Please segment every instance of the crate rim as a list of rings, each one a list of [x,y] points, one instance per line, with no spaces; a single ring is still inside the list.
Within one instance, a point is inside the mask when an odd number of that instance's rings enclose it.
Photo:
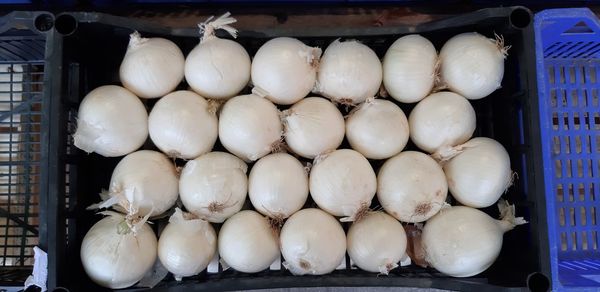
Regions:
[[[509,17],[515,12],[525,12],[533,20],[533,13],[526,6],[516,6],[484,8],[464,13],[446,16],[440,19],[419,23],[415,25],[399,25],[379,27],[312,27],[303,31],[296,28],[277,28],[242,30],[238,30],[238,37],[261,38],[273,38],[287,35],[300,38],[323,37],[329,37],[336,36],[340,38],[359,35],[377,36],[394,35],[404,35],[425,32],[465,24],[464,19],[473,19],[468,23],[473,23],[478,20],[493,18]],[[161,25],[147,20],[137,19],[133,21],[128,16],[119,16],[103,12],[75,11],[67,11],[56,14],[56,19],[63,17],[73,17],[77,23],[93,23],[97,22],[108,23],[112,25],[157,35],[168,35],[176,37],[200,37],[197,27],[173,27]],[[521,27],[510,22],[515,29],[525,29],[532,26],[532,21],[525,27]],[[427,30],[423,29],[427,25]]]

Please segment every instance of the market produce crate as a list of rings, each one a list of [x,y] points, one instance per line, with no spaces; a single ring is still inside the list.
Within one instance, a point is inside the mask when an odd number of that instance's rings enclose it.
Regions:
[[[592,10],[583,9],[557,9],[542,11],[536,15],[535,20],[539,97],[539,108],[542,139],[548,222],[548,231],[553,288],[558,289],[568,289],[579,290],[585,288],[596,290],[600,287],[600,234],[598,202],[600,193],[600,22]]]
[[[296,37],[310,45],[324,48],[336,38],[357,39],[372,48],[381,58],[391,43],[400,36],[412,33],[419,33],[431,40],[438,50],[450,37],[463,32],[476,31],[492,38],[495,33],[504,36],[506,44],[512,45],[505,63],[505,74],[502,87],[486,98],[472,102],[477,114],[477,127],[475,136],[491,137],[499,141],[509,152],[512,165],[519,177],[503,197],[516,205],[517,214],[524,217],[530,223],[505,234],[502,251],[494,265],[482,274],[468,278],[453,278],[443,275],[432,269],[409,265],[393,270],[389,276],[378,276],[352,267],[349,258],[332,274],[321,276],[293,276],[277,262],[268,270],[255,274],[244,274],[230,269],[225,271],[215,262],[199,275],[176,282],[170,274],[155,289],[162,291],[222,290],[285,287],[332,286],[398,286],[444,288],[454,290],[489,290],[533,288],[548,288],[546,220],[540,150],[538,109],[535,73],[534,37],[530,11],[522,7],[507,7],[481,10],[432,22],[412,26],[293,28],[272,28],[250,31],[241,30],[237,40],[252,56],[263,43],[272,38],[282,36]],[[100,288],[94,285],[83,270],[79,254],[81,241],[91,226],[102,217],[85,208],[99,201],[98,193],[108,186],[111,173],[120,158],[105,158],[95,154],[87,154],[73,146],[72,135],[75,130],[77,111],[80,102],[87,93],[98,86],[119,83],[118,69],[125,52],[130,34],[135,30],[148,37],[157,36],[172,39],[187,54],[199,41],[197,27],[171,28],[136,19],[97,13],[64,13],[56,17],[55,26],[58,33],[52,40],[61,50],[54,60],[61,63],[60,72],[52,77],[60,80],[60,93],[52,96],[57,108],[52,112],[51,145],[55,151],[56,163],[49,165],[52,176],[48,195],[58,201],[58,221],[48,223],[61,227],[55,233],[56,246],[49,250],[49,263],[57,269],[49,280],[50,287],[65,287],[71,291],[89,291]],[[156,221],[153,226],[158,233],[167,218]],[[500,215],[494,206],[484,210],[494,217]],[[401,105],[407,115],[413,106]],[[156,149],[149,140],[143,148]],[[149,110],[155,101],[145,100]],[[382,162],[372,161],[376,171]],[[315,206],[310,199],[306,206]],[[185,89],[188,85],[181,84],[179,89]],[[407,149],[417,149],[411,144]]]
[[[48,205],[47,199],[49,174],[48,159],[49,144],[47,134],[50,128],[49,117],[51,106],[51,91],[53,87],[48,77],[51,67],[48,59],[52,57],[49,40],[54,33],[53,26],[54,16],[46,12],[13,12],[0,17],[0,287],[22,286],[26,278],[31,274],[34,261],[33,247],[38,246],[44,250],[48,249],[48,237],[55,232],[48,226],[48,222],[55,222],[50,219],[57,207]]]

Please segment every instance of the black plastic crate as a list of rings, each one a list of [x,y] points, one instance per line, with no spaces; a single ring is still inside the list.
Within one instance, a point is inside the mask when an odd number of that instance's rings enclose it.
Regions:
[[[520,176],[504,197],[516,205],[518,216],[524,216],[530,223],[505,234],[501,255],[493,266],[482,274],[468,278],[450,278],[430,269],[421,268],[414,265],[397,268],[384,277],[358,270],[349,266],[324,276],[293,276],[284,269],[264,271],[256,274],[245,274],[230,270],[214,273],[203,272],[199,275],[176,283],[170,275],[154,289],[161,291],[224,290],[287,287],[342,286],[397,286],[442,288],[453,290],[481,290],[541,288],[548,284],[547,240],[537,112],[537,101],[533,29],[529,10],[522,7],[485,9],[429,23],[414,26],[292,29],[272,28],[256,31],[241,31],[237,40],[253,55],[262,44],[273,37],[294,36],[310,45],[324,48],[337,37],[357,39],[368,45],[381,57],[387,49],[399,36],[411,33],[419,33],[431,40],[438,49],[451,37],[461,32],[476,31],[489,36],[500,33],[511,47],[506,61],[503,87],[486,98],[472,102],[477,114],[477,128],[475,136],[492,137],[502,143],[510,153],[512,167]],[[79,103],[88,92],[101,85],[119,84],[118,69],[132,31],[137,30],[145,37],[158,36],[174,40],[186,55],[199,41],[197,28],[170,28],[134,19],[98,13],[75,12],[58,15],[55,24],[58,34],[53,38],[54,46],[61,49],[53,60],[61,64],[60,72],[51,77],[60,80],[60,93],[52,96],[57,108],[53,111],[50,147],[56,150],[56,163],[51,165],[51,188],[48,195],[57,202],[57,221],[48,223],[57,225],[54,249],[50,250],[50,264],[57,269],[49,278],[49,287],[65,287],[73,291],[88,291],[98,289],[89,279],[83,270],[79,256],[80,244],[87,230],[102,217],[85,208],[99,200],[98,193],[108,185],[112,171],[120,158],[105,158],[95,154],[87,154],[73,146],[71,135],[75,129],[75,119]],[[484,210],[496,218],[499,213],[492,207]],[[413,106],[402,105],[403,110],[408,114]],[[149,110],[156,101],[144,101]],[[149,140],[143,148],[155,149]],[[154,225],[157,231],[166,219]],[[382,162],[373,162],[376,171]],[[185,89],[188,85],[182,84],[179,89]]]
[[[31,274],[34,261],[33,247],[38,246],[43,250],[48,250],[48,233],[52,233],[46,223],[56,221],[48,218],[53,212],[47,201],[48,187],[48,149],[49,115],[51,103],[51,81],[47,78],[50,72],[52,55],[48,41],[53,35],[54,16],[46,12],[12,12],[0,17],[0,287],[22,286],[26,278]]]

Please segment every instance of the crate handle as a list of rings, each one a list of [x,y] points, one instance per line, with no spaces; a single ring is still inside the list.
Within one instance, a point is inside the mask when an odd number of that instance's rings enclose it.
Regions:
[[[564,34],[571,34],[590,33],[595,33],[585,21],[580,21],[573,26],[567,30],[562,33]]]
[[[542,32],[542,40],[548,40],[555,39],[557,30],[562,32],[563,41],[578,41],[581,39],[588,39],[593,34],[600,34],[600,24],[591,10],[587,8],[577,8],[575,9],[569,9],[569,11],[566,15],[564,9],[551,9],[540,12],[535,15],[535,26],[537,30]]]
[[[65,13],[58,15],[55,20],[55,28],[57,32],[65,36],[67,36],[73,34],[76,30],[78,26],[78,22],[76,18],[71,14]]]

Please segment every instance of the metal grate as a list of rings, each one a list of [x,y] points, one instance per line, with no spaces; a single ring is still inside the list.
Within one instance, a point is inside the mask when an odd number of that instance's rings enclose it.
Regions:
[[[33,264],[33,247],[39,244],[39,209],[41,142],[42,99],[44,68],[43,53],[44,41],[36,38],[15,39],[14,37],[0,38],[0,278],[2,282],[21,281],[24,273],[20,268],[24,268],[28,271]]]

